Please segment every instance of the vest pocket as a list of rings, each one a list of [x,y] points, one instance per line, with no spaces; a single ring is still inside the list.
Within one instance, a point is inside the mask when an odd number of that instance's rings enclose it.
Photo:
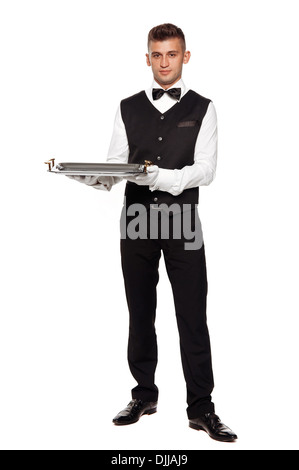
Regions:
[[[195,120],[191,121],[182,121],[177,124],[177,127],[196,127],[194,126],[198,125],[198,120]]]

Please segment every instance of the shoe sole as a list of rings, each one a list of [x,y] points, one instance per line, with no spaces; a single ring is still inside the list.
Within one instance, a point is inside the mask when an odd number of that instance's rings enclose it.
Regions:
[[[228,436],[227,438],[223,437],[224,438],[219,438],[210,434],[208,431],[201,426],[194,423],[189,423],[189,427],[195,430],[201,430],[206,432],[209,436],[210,437],[215,440],[225,442],[233,442],[238,438],[230,437]]]
[[[121,422],[113,421],[114,424],[120,426],[124,425],[128,425],[133,424],[139,421],[140,418],[144,415],[149,415],[153,414],[157,412],[157,408],[156,407],[148,410],[145,410],[138,418],[132,421],[128,422]]]

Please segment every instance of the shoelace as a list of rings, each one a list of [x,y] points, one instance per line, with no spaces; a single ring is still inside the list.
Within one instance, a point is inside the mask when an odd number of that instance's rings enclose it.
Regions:
[[[204,415],[207,420],[211,420],[211,424],[212,424],[214,428],[216,428],[220,426],[222,426],[221,420],[220,420],[219,416],[213,413],[208,413]]]
[[[141,406],[142,404],[142,400],[134,399],[132,400],[131,400],[129,404],[128,405],[128,406],[132,406],[132,408],[137,408]]]

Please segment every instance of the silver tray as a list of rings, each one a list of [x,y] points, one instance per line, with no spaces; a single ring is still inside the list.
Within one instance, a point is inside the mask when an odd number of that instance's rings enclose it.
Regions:
[[[55,165],[55,159],[53,158],[44,163],[48,165],[48,172],[59,174],[69,175],[76,176],[74,175],[81,176],[103,175],[108,176],[126,176],[135,175],[143,173],[147,173],[147,167],[153,164],[152,162],[145,160],[144,164],[130,164],[108,163],[95,163],[73,162],[67,162],[59,163]]]

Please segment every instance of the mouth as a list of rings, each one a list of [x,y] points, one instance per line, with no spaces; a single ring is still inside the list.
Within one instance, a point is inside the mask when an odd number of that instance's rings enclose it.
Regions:
[[[160,73],[162,75],[167,75],[172,71],[168,70],[160,70],[159,74]]]

